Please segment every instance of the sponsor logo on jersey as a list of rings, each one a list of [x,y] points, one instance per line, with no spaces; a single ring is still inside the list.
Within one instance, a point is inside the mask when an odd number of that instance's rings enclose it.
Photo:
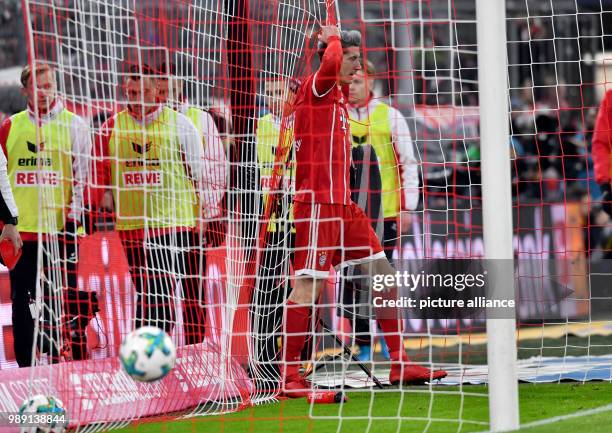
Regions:
[[[148,166],[160,166],[160,161],[157,159],[144,160],[140,159],[136,159],[134,160],[127,160],[125,163],[125,167],[130,168]]]
[[[37,153],[43,151],[44,151],[44,141],[43,141],[38,144],[30,142],[26,140],[28,150],[33,153]]]
[[[123,173],[123,183],[126,188],[136,188],[144,186],[158,186],[162,185],[162,171],[129,171]]]
[[[18,166],[31,167],[38,167],[39,165],[44,167],[48,167],[52,166],[52,158],[35,157],[33,156],[29,158],[19,158],[17,162]]]
[[[291,177],[287,176],[283,176],[279,181],[278,189],[287,190],[293,186],[294,181]],[[261,187],[264,192],[269,191],[271,184],[272,180],[272,176],[261,175]]]
[[[367,143],[368,138],[368,134],[362,136],[352,135],[352,137],[353,143],[356,145],[362,145]]]
[[[15,171],[15,186],[26,187],[49,186],[58,186],[61,174],[57,171]]]
[[[143,145],[138,143],[132,142],[132,147],[135,152],[141,154],[145,153],[149,151],[153,143],[149,142],[148,142]]]
[[[268,191],[270,186],[271,178],[271,176],[267,176],[263,175],[261,177],[261,187],[263,191]]]

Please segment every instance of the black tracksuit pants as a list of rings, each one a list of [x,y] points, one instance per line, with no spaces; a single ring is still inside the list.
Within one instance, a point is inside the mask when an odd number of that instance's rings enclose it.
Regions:
[[[137,296],[135,327],[155,326],[169,333],[173,330],[176,319],[174,311],[176,280],[181,279],[183,287],[183,311],[187,344],[203,342],[205,331],[205,310],[200,305],[200,286],[202,282],[200,267],[200,255],[204,253],[195,242],[195,234],[190,231],[182,231],[143,238],[128,232],[122,233],[122,242],[125,250]]]
[[[27,367],[31,365],[35,323],[30,310],[30,301],[35,298],[36,293],[38,250],[38,242],[34,241],[23,241],[22,255],[20,259],[13,270],[9,272],[11,288],[12,316],[15,356],[19,367]]]

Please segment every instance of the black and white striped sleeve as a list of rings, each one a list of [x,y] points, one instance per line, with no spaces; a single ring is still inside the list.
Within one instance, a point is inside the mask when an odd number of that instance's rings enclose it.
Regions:
[[[7,165],[7,160],[3,152],[0,150],[0,195],[1,193],[0,202],[0,220],[4,223],[11,223],[12,220],[18,216],[18,210],[12,192],[8,176]]]

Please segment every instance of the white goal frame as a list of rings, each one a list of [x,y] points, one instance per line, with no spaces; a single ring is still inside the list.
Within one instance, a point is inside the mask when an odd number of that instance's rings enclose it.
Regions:
[[[480,117],[483,229],[485,256],[494,266],[494,289],[497,295],[514,297],[514,290],[513,261],[513,228],[511,182],[511,163],[509,150],[509,106],[506,31],[506,0],[476,0],[476,11],[478,51],[478,78]],[[515,318],[495,319],[488,318],[487,323],[487,350],[490,430],[495,433],[519,429],[518,380],[516,367],[517,351]]]

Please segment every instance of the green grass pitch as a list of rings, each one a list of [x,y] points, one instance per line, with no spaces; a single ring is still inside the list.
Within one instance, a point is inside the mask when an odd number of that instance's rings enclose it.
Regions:
[[[142,421],[115,432],[136,433],[184,433],[195,432],[218,433],[325,433],[329,432],[354,433],[366,432],[377,433],[397,432],[408,433],[421,433],[479,432],[488,430],[488,403],[486,386],[464,386],[459,394],[458,388],[437,386],[432,395],[426,387],[415,387],[402,391],[390,389],[375,393],[362,391],[349,393],[349,401],[343,405],[322,405],[310,406],[305,399],[289,400],[254,407],[227,415],[196,417],[185,420]],[[593,382],[584,384],[520,384],[520,408],[521,424],[567,415],[612,404],[612,385],[608,383]],[[520,433],[609,433],[612,429],[612,410],[603,412],[561,420],[537,427],[521,429]]]

